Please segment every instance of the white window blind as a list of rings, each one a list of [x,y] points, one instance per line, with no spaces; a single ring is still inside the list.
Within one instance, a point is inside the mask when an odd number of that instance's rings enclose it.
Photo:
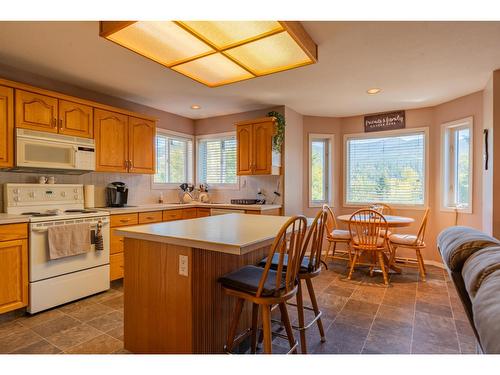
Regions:
[[[347,138],[346,147],[346,203],[359,204],[378,202],[406,205],[423,205],[425,201],[425,150],[426,135],[424,130],[412,133],[408,132],[386,136],[364,136]]]
[[[198,142],[198,182],[214,185],[227,184],[237,184],[236,165],[236,135],[224,136],[226,137],[201,139]]]
[[[192,182],[192,160],[193,155],[192,140],[187,138],[177,137],[164,134],[157,134],[156,139],[156,173],[154,176],[154,184],[177,184],[185,182]]]

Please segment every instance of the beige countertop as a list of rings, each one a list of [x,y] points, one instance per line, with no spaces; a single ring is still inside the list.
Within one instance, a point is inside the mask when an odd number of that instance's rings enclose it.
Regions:
[[[282,226],[290,218],[282,216],[260,215],[249,215],[233,213],[224,215],[143,225],[115,229],[116,234],[124,237],[191,247],[232,254],[241,255],[251,251],[271,244]]]
[[[5,224],[21,223],[30,221],[29,220],[29,216],[12,214],[0,213],[0,225]]]
[[[100,207],[95,209],[108,211],[111,214],[130,213],[137,212],[143,212],[159,210],[184,209],[191,208],[210,208],[231,209],[263,211],[281,208],[281,205],[275,205],[267,204],[261,205],[257,204],[251,205],[242,205],[226,203],[207,203],[196,202],[192,203],[183,204],[175,203],[153,204],[147,204],[134,206],[120,207]]]

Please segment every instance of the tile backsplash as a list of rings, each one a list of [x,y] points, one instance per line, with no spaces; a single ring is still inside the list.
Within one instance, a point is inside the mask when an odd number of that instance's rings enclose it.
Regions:
[[[165,203],[178,202],[178,194],[177,190],[159,190],[151,188],[151,175],[145,175],[126,174],[116,173],[100,173],[94,172],[78,176],[70,175],[54,175],[56,183],[95,185],[95,200],[96,206],[104,205],[104,190],[107,184],[114,181],[121,181],[127,184],[129,188],[129,193],[128,204],[133,205],[148,204],[157,203],[161,192],[162,192]],[[240,179],[240,188],[229,190],[209,190],[210,197],[212,202],[221,203],[229,203],[230,199],[241,198],[255,198],[259,187],[265,195],[268,203],[272,203],[274,195],[273,191],[278,188],[281,195],[282,193],[282,176],[242,176]],[[39,174],[29,173],[0,172],[0,184],[9,183],[38,183],[39,176],[48,176],[52,174],[42,173]],[[4,212],[3,199],[3,186],[0,196],[0,212]],[[281,197],[277,197],[273,203],[281,204]]]

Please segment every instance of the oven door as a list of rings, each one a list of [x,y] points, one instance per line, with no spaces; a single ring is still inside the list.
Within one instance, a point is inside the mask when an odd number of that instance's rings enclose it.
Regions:
[[[77,146],[72,144],[29,138],[23,138],[18,136],[16,146],[16,165],[19,167],[46,168],[61,169],[76,169],[76,160]]]
[[[109,264],[109,217],[92,218],[69,220],[58,220],[43,222],[30,223],[29,272],[29,281],[33,282],[96,267],[107,264]],[[51,226],[56,225],[66,225],[85,222],[89,223],[90,231],[95,231],[97,224],[99,218],[103,222],[102,230],[104,246],[104,250],[96,252],[93,243],[90,251],[86,253],[52,260],[49,258],[48,239],[47,229]]]

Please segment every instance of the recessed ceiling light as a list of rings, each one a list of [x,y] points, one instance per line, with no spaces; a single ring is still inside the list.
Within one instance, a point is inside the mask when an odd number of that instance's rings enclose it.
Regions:
[[[196,109],[201,109],[201,106],[199,105],[191,105],[191,109],[198,110]]]
[[[382,91],[380,88],[371,88],[367,90],[367,93],[371,95],[377,94]]]

